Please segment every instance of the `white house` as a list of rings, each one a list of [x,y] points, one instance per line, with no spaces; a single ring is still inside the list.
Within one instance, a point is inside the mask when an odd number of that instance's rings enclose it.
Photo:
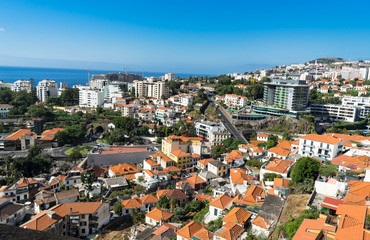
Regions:
[[[233,94],[225,94],[225,104],[229,106],[236,107],[244,107],[246,104],[247,106],[248,98],[246,97]]]
[[[257,137],[257,141],[262,141],[267,142],[268,141],[268,137],[270,137],[266,134],[262,133],[258,133]]]
[[[300,137],[298,154],[305,156],[311,157],[315,157],[324,160],[331,160],[337,156],[342,152],[343,148],[343,141],[340,139],[331,136],[325,135],[309,134],[304,136]]]
[[[209,222],[210,221],[215,220],[220,217],[224,215],[223,214],[226,209],[230,209],[232,205],[232,202],[233,198],[232,198],[227,195],[223,194],[224,195],[220,195],[212,201],[209,205],[209,211],[205,217],[205,222]]]
[[[267,173],[273,173],[281,175],[283,178],[287,178],[288,172],[291,167],[294,163],[293,161],[279,159],[275,158],[268,162],[267,162],[261,167],[260,172],[260,179],[263,180],[264,178],[264,174]]]

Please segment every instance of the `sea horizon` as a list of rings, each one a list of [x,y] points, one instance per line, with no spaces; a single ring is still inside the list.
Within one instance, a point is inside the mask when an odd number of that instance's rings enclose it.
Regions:
[[[125,72],[121,70],[108,70],[88,69],[66,68],[42,67],[33,67],[11,66],[4,66],[3,64],[0,68],[0,81],[8,82],[9,83],[13,83],[18,80],[21,79],[29,80],[32,77],[35,83],[44,79],[49,79],[53,80],[57,82],[67,82],[69,87],[80,84],[85,85],[88,83],[88,71],[90,71],[90,78],[96,74],[112,73]],[[173,73],[176,77],[179,76],[182,78],[186,78],[190,76],[195,76],[202,77],[206,76],[210,77],[213,76],[217,76],[217,74],[210,74],[188,73]],[[164,76],[167,72],[144,72],[144,77],[157,77]],[[143,72],[135,71],[127,71],[127,73],[131,73],[143,75]]]

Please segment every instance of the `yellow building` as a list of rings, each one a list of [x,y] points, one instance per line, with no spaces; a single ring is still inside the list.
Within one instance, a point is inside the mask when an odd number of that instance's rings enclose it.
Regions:
[[[183,151],[179,149],[179,150],[172,151],[169,155],[169,156],[174,162],[176,167],[181,168],[181,169],[184,168],[188,167],[190,164],[190,155]]]
[[[162,152],[168,156],[170,156],[170,153],[177,150],[181,150],[186,153],[191,152],[201,154],[201,144],[202,146],[201,138],[197,137],[188,137],[171,135],[165,139],[162,140]],[[192,151],[188,151],[191,146]]]

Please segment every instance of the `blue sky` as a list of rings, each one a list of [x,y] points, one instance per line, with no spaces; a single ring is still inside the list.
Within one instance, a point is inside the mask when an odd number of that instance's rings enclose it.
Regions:
[[[319,57],[341,57],[352,60],[370,59],[370,22],[367,17],[370,7],[369,1],[278,1],[158,1],[105,1],[65,0],[61,1],[39,0],[26,1],[14,0],[1,0],[0,5],[0,65],[74,68],[119,69],[124,65],[133,71],[183,72],[190,73],[214,73],[243,72],[259,66],[263,67],[303,62]]]

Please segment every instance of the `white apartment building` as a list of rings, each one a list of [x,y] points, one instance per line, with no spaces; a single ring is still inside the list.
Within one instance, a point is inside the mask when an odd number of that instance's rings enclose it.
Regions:
[[[304,136],[300,137],[298,152],[298,154],[305,156],[318,158],[322,160],[331,160],[337,156],[342,153],[343,147],[343,141],[337,138],[330,136],[313,134],[309,134]]]
[[[164,80],[166,80],[170,81],[175,80],[175,74],[171,73],[167,73],[166,75],[165,73]]]
[[[14,82],[11,88],[11,90],[16,92],[21,91],[31,92],[32,88],[31,83],[32,82],[24,80],[20,79],[22,80],[18,80]]]
[[[149,97],[159,99],[163,96],[168,97],[169,95],[169,89],[166,85],[165,82],[157,82],[153,83],[145,81],[141,81],[137,80],[135,81],[134,82],[135,92],[135,96],[138,97]]]
[[[82,107],[86,107],[95,108],[99,106],[101,107],[104,103],[104,93],[102,92],[90,89],[79,90],[79,106]]]
[[[122,90],[119,84],[110,84],[108,85],[103,87],[104,97],[105,98],[118,98],[122,97]]]
[[[205,120],[201,120],[203,121],[196,122],[195,125],[196,134],[204,140],[210,142],[211,146],[215,146],[221,144],[223,140],[229,137],[231,137],[231,135],[226,129],[223,125],[222,123],[218,123]]]
[[[244,107],[246,105],[248,100],[247,97],[237,95],[233,94],[226,94],[225,97],[225,104],[229,106],[238,107]]]
[[[315,115],[322,115],[329,116],[335,120],[340,120],[348,122],[354,122],[358,120],[359,114],[358,108],[354,106],[345,106],[337,104],[311,104],[311,112]]]
[[[342,98],[342,104],[343,106],[352,107],[357,107],[358,112],[358,117],[362,119],[367,117],[370,113],[370,97],[360,97],[346,96]]]
[[[186,106],[193,105],[193,102],[194,96],[186,94],[181,94],[179,95],[175,95],[170,97],[169,100],[173,103],[177,105]]]
[[[46,102],[47,98],[50,97],[58,97],[58,86],[57,82],[53,81],[49,79],[44,79],[38,83],[36,90],[37,90],[37,96],[40,101],[45,102]]]

